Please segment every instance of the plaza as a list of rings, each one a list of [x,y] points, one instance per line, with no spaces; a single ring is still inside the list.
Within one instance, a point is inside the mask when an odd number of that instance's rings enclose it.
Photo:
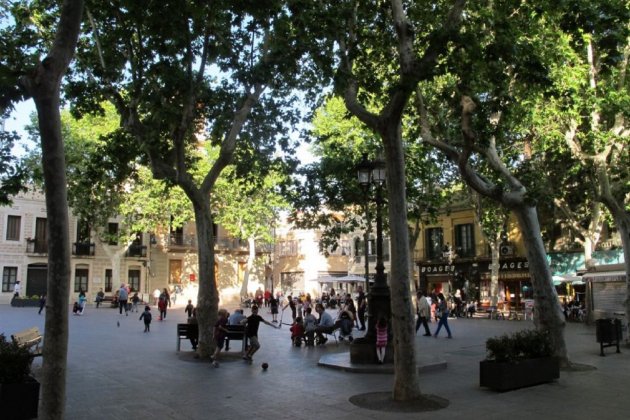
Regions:
[[[508,321],[477,318],[449,320],[454,339],[416,336],[416,352],[420,363],[427,363],[428,369],[420,369],[420,387],[423,392],[449,400],[448,408],[432,412],[412,413],[366,410],[352,404],[348,398],[360,394],[392,390],[393,375],[385,373],[356,373],[319,366],[320,359],[348,351],[348,343],[331,340],[324,346],[309,348],[291,346],[288,325],[275,329],[261,324],[259,335],[262,346],[250,366],[240,358],[240,343],[235,343],[230,352],[221,355],[219,369],[195,358],[189,342],[182,341],[182,352],[176,352],[176,323],[185,322],[184,306],[170,307],[166,321],[152,321],[150,334],[143,333],[143,325],[135,312],[125,316],[110,308],[95,309],[91,304],[82,316],[69,316],[69,337],[66,419],[329,419],[468,419],[595,418],[626,419],[629,406],[626,397],[630,382],[630,350],[624,347],[619,355],[613,348],[605,349],[606,357],[600,357],[594,326],[580,323],[567,323],[565,335],[570,359],[583,367],[576,371],[562,371],[558,382],[499,394],[479,387],[479,361],[485,357],[485,338],[534,326],[531,321]],[[0,331],[6,335],[34,326],[44,332],[44,315],[37,315],[38,308],[16,308],[0,304]],[[36,376],[41,366],[41,359],[36,359],[33,366]],[[265,308],[260,314],[270,321],[270,316]],[[267,372],[261,369],[262,362],[270,363]],[[284,323],[291,317],[285,312]],[[436,322],[429,325],[434,332]]]

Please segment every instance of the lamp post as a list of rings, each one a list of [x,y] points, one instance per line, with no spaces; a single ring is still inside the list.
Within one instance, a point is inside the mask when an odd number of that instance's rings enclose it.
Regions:
[[[365,292],[369,294],[370,289],[369,278],[369,237],[371,230],[371,226],[369,208],[369,203],[371,176],[371,162],[369,161],[366,153],[364,153],[362,159],[357,168],[358,181],[364,192],[365,196],[365,204],[366,226],[364,237],[364,256],[365,278],[365,283],[366,285]]]
[[[373,161],[369,161],[366,153],[357,167],[358,181],[368,197],[372,184],[375,188],[376,216],[376,261],[374,285],[368,289],[368,327],[366,335],[362,338],[354,340],[350,350],[351,362],[356,363],[376,363],[377,359],[374,350],[374,346],[376,339],[376,333],[375,328],[378,318],[382,316],[389,320],[391,314],[390,293],[384,268],[383,258],[382,209],[384,202],[382,191],[386,178],[385,162],[380,155]],[[366,262],[366,281],[369,286],[367,241],[368,237],[366,233],[366,250],[365,254]],[[366,210],[369,225],[369,214]]]

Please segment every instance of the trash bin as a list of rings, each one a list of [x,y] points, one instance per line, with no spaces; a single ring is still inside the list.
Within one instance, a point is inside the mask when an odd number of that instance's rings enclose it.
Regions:
[[[620,319],[605,318],[607,319],[600,319],[596,320],[596,340],[600,345],[600,356],[605,356],[603,351],[604,347],[617,346],[617,353],[620,353],[619,344],[622,338],[622,327]]]

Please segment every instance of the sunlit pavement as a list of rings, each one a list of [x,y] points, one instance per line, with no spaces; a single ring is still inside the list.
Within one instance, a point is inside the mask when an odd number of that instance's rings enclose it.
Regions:
[[[465,419],[480,418],[489,419],[606,418],[615,419],[628,418],[630,379],[630,348],[622,348],[622,354],[616,354],[614,348],[605,349],[606,357],[599,357],[599,346],[595,341],[595,327],[570,322],[566,329],[566,340],[572,362],[594,366],[595,370],[563,373],[557,382],[505,393],[496,393],[479,387],[479,362],[485,355],[485,338],[506,332],[532,327],[532,321],[511,321],[480,319],[454,319],[449,321],[454,339],[416,336],[418,357],[445,361],[446,368],[423,371],[419,376],[422,392],[450,400],[448,408],[429,413],[396,413],[365,410],[352,405],[348,400],[353,395],[370,392],[392,390],[393,374],[354,373],[317,366],[322,356],[348,351],[348,343],[329,341],[326,346],[310,348],[291,348],[288,324],[278,330],[261,324],[259,336],[262,346],[251,365],[243,361],[235,350],[221,357],[219,369],[193,358],[190,343],[183,341],[181,353],[176,352],[176,323],[185,321],[183,305],[170,310],[165,321],[156,321],[157,309],[153,307],[154,318],[149,335],[144,333],[140,313],[118,314],[119,310],[89,306],[83,316],[70,316],[70,338],[68,360],[66,419],[75,419],[337,419]],[[6,335],[34,326],[44,330],[44,316],[37,314],[37,308],[15,308],[0,304],[0,331]],[[261,362],[270,363],[267,372],[261,369]],[[42,360],[33,363],[36,374]],[[260,314],[271,321],[267,309]],[[233,350],[240,349],[240,343],[233,343]],[[437,323],[429,325],[434,332]]]

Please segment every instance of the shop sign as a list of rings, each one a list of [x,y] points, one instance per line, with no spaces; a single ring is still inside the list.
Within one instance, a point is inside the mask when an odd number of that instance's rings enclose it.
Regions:
[[[441,264],[443,265],[422,266],[421,269],[421,273],[424,274],[432,274],[447,273],[454,272],[455,270],[455,265]]]
[[[523,261],[515,261],[499,262],[499,272],[506,271],[529,271],[529,264],[527,260]],[[491,263],[488,263],[487,270],[490,271],[491,269]]]

